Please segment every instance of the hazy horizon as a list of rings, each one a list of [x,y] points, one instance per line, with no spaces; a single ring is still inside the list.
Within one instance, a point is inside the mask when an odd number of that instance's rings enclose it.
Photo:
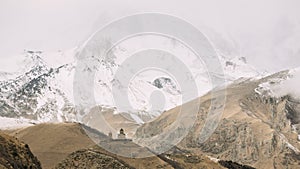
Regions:
[[[277,71],[290,68],[299,67],[300,59],[300,49],[298,41],[300,40],[300,12],[298,9],[300,2],[295,0],[289,1],[278,0],[274,1],[269,0],[261,2],[257,0],[249,2],[233,0],[225,1],[194,1],[193,3],[168,1],[163,2],[155,0],[150,2],[134,0],[120,1],[103,1],[92,0],[87,2],[82,0],[77,1],[65,0],[67,1],[49,0],[44,1],[30,0],[26,1],[6,0],[0,0],[0,21],[1,25],[0,32],[0,45],[2,46],[0,53],[1,65],[5,64],[6,58],[11,56],[20,55],[24,49],[51,52],[59,50],[66,50],[80,45],[93,33],[106,24],[123,16],[146,12],[158,12],[173,15],[184,19],[194,25],[205,33],[206,31],[215,32],[227,41],[232,41],[235,45],[233,50],[239,55],[246,57],[252,65],[261,70]]]

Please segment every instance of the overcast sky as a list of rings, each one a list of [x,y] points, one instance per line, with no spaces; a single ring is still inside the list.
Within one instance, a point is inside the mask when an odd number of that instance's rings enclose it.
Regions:
[[[235,42],[239,49],[239,54],[246,56],[250,63],[260,69],[265,69],[275,71],[300,66],[300,0],[294,0],[202,0],[178,1],[170,0],[79,0],[0,0],[0,61],[4,62],[7,57],[20,54],[24,49],[50,51],[63,50],[69,49],[79,45],[98,29],[109,22],[125,15],[144,12],[159,12],[174,15],[183,18],[197,27],[201,30],[203,28],[210,29]]]

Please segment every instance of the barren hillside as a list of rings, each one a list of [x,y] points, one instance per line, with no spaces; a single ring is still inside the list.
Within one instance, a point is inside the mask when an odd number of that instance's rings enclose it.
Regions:
[[[225,89],[218,90],[214,96],[216,96],[224,91],[221,90],[226,90],[226,102],[222,117],[218,127],[208,140],[204,142],[199,142],[199,136],[209,110],[215,107],[211,107],[211,102],[214,98],[210,93],[200,98],[201,104],[197,105],[195,101],[187,103],[190,107],[200,107],[196,122],[186,138],[182,140],[178,147],[189,150],[196,154],[205,154],[221,160],[230,160],[242,164],[246,164],[258,168],[297,168],[300,163],[300,144],[297,138],[297,132],[289,119],[292,114],[300,114],[294,112],[298,109],[291,111],[290,107],[297,107],[296,105],[291,106],[291,98],[287,96],[277,98],[257,93],[255,89],[259,87],[259,84],[266,82],[271,82],[275,79],[287,77],[287,72],[281,72],[259,80],[251,79],[238,81],[230,85]],[[176,120],[180,106],[162,114],[159,118],[152,122],[145,124],[137,130],[136,139],[153,136],[163,131]]]

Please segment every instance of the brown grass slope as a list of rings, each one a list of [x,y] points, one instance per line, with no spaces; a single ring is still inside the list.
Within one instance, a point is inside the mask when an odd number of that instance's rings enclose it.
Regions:
[[[119,168],[154,169],[189,168],[211,168],[220,169],[224,167],[212,161],[205,156],[201,155],[193,155],[196,160],[190,160],[190,154],[171,152],[160,156],[156,156],[146,149],[139,146],[133,142],[127,141],[107,141],[107,144],[111,147],[115,147],[123,151],[128,151],[128,153],[132,153],[131,151],[136,149],[144,153],[154,155],[146,158],[130,158],[117,155],[106,150],[98,146],[89,138],[85,132],[86,130],[103,140],[108,140],[107,136],[95,130],[83,125],[76,123],[63,123],[59,124],[42,124],[12,131],[5,131],[8,133],[17,137],[21,140],[25,142],[31,147],[33,152],[40,160],[43,168],[47,169],[54,168]],[[125,149],[120,148],[125,146]]]
[[[77,152],[75,151],[84,150],[96,147],[97,151],[110,158],[114,158],[123,162],[135,168],[141,168],[150,169],[160,167],[162,166],[167,169],[172,167],[167,163],[159,158],[155,156],[141,159],[136,158],[128,158],[115,155],[99,147],[89,138],[85,132],[85,130],[89,130],[91,132],[95,132],[95,135],[102,137],[107,137],[99,132],[77,123],[63,123],[59,124],[41,124],[34,126],[12,131],[5,131],[9,134],[15,136],[21,140],[25,142],[32,148],[32,152],[36,155],[41,162],[43,168],[47,169],[54,168],[59,163],[65,159],[70,158],[70,154]],[[113,141],[112,146],[121,146],[122,142],[118,143]],[[129,143],[133,146],[137,146],[135,143]]]
[[[9,131],[10,134],[18,138],[29,145],[31,147],[32,151],[38,158],[41,162],[43,168],[53,168],[59,162],[66,157],[71,153],[77,150],[95,145],[86,135],[84,131],[80,125],[75,123],[65,123],[63,124],[42,124],[15,131]]]

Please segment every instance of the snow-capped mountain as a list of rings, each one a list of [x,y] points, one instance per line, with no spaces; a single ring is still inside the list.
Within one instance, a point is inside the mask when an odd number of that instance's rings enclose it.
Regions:
[[[40,121],[60,121],[67,120],[67,114],[64,113],[72,110],[71,101],[62,87],[64,82],[59,80],[59,76],[65,72],[68,72],[73,69],[72,63],[67,64],[56,67],[49,67],[45,61],[40,57],[43,53],[39,52],[27,51],[22,61],[19,71],[14,73],[16,77],[1,81],[0,84],[1,112],[1,116],[10,117],[23,117]],[[63,77],[67,79],[67,76]]]
[[[18,61],[19,65],[18,71],[14,72],[1,72],[0,91],[1,116],[15,118],[26,118],[39,121],[39,122],[54,121],[67,121],[78,120],[75,115],[76,113],[73,97],[73,84],[74,68],[76,64],[74,59],[76,55],[76,48],[72,51],[52,53],[43,53],[39,51],[25,51],[24,55],[19,58],[23,61]],[[101,96],[99,100],[97,100],[97,104],[110,107],[113,109],[113,101],[111,91],[112,76],[110,70],[115,69],[115,67],[112,67],[100,70],[101,75],[97,76],[95,91],[96,95]],[[147,88],[147,92],[155,91],[157,88],[149,82],[136,79],[131,84],[135,83],[136,87],[130,86],[130,92],[131,101],[135,102],[136,105],[142,105],[144,104],[150,95],[142,91]],[[60,58],[69,61],[56,61]],[[155,113],[149,116],[153,117],[159,115]],[[144,114],[141,108],[140,113]]]
[[[80,121],[74,101],[73,81],[79,48],[75,48],[67,51],[61,51],[50,53],[38,51],[26,51],[21,56],[15,57],[16,68],[14,72],[5,72],[5,70],[0,73],[0,115],[4,117],[33,119],[40,122],[55,121]],[[180,87],[172,77],[151,72],[136,76],[128,86],[129,91],[128,96],[130,102],[134,108],[132,112],[125,112],[134,115],[134,119],[139,124],[145,122],[143,119],[152,119],[158,116],[161,112],[182,104]],[[96,102],[97,106],[109,107],[115,112],[114,98],[112,92],[112,85],[115,85],[114,74],[120,65],[120,59],[114,58],[108,63],[102,63],[106,60],[94,60],[101,66],[95,67],[86,66],[86,70],[94,68],[96,72],[94,89]],[[228,57],[218,51],[225,75],[226,81],[232,81],[241,77],[254,77],[260,74],[256,70],[248,64],[245,57],[232,56]],[[198,85],[202,87],[197,94],[202,95],[212,89],[207,73],[192,61],[186,61],[191,63],[190,68],[194,75]],[[161,92],[165,99],[165,105],[156,110],[156,103],[151,101],[152,94],[156,91]],[[212,76],[220,76],[211,72],[210,72]],[[147,118],[140,117],[147,115]]]

